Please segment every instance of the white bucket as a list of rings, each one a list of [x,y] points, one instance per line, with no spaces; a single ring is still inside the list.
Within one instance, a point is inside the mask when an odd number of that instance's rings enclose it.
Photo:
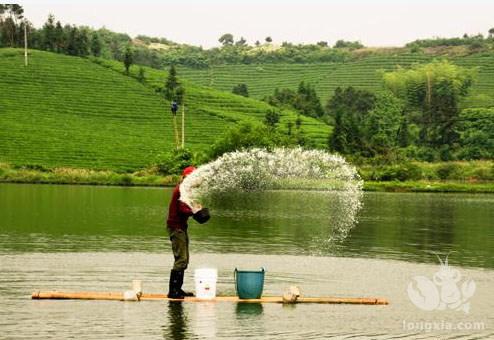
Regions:
[[[194,274],[196,293],[196,297],[200,299],[214,299],[216,296],[217,269],[213,268],[203,268],[199,269],[196,269]]]

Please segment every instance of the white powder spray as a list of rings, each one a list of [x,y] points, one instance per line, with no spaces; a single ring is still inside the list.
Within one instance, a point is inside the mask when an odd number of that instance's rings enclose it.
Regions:
[[[190,206],[198,204],[214,204],[215,198],[236,193],[255,192],[260,192],[268,190],[296,190],[305,191],[316,190],[320,193],[331,198],[331,208],[333,212],[337,211],[337,220],[335,220],[335,213],[331,214],[331,234],[326,236],[326,240],[344,239],[355,223],[357,214],[361,207],[362,191],[363,182],[354,167],[347,163],[343,157],[331,154],[321,150],[305,150],[301,148],[277,148],[271,151],[263,149],[254,149],[227,153],[216,160],[200,167],[185,179],[181,185],[181,200]],[[321,199],[318,203],[327,204],[328,200]]]

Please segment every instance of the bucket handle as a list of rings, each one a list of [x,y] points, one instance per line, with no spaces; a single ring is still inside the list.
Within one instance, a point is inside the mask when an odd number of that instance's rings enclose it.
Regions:
[[[238,270],[237,266],[236,268],[235,266],[234,273],[234,279],[236,283],[236,277]],[[264,267],[261,267],[261,272],[265,272],[266,271]]]
[[[235,267],[234,272],[234,283],[236,295],[238,296],[237,283],[236,276],[238,275],[236,275],[238,270],[237,267]]]

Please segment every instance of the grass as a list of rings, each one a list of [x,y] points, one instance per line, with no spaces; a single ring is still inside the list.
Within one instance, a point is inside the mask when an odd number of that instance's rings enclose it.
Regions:
[[[391,164],[382,165],[370,164],[362,164],[358,166],[359,173],[364,180],[369,181],[381,181],[385,182],[392,181],[415,181],[419,180],[432,181],[438,181],[449,180],[453,181],[466,182],[471,184],[494,181],[494,161],[490,160],[473,160],[471,161],[459,161],[437,162],[432,163],[416,161]]]
[[[133,78],[122,74],[123,67],[121,63],[111,62],[96,64],[93,60],[40,51],[30,51],[29,66],[24,68],[22,49],[1,48],[0,54],[0,161],[18,165],[26,165],[52,168],[59,167],[130,172],[147,167],[155,161],[158,154],[174,149],[174,137],[169,106],[153,89],[164,84],[166,72],[146,68],[146,81],[143,85]],[[225,131],[239,121],[251,119],[259,122],[270,107],[266,103],[203,87],[186,82],[186,146],[194,151],[205,150]],[[315,119],[304,118],[303,129],[308,137],[314,139],[321,148],[325,145],[331,128]],[[282,122],[296,119],[295,112],[285,111],[282,116]],[[131,69],[133,74],[137,74],[137,66]]]
[[[149,171],[139,171],[123,174],[108,170],[97,170],[66,168],[55,168],[49,169],[26,167],[14,167],[5,163],[0,163],[0,183],[25,183],[48,184],[71,184],[94,185],[134,186],[169,186],[174,185],[179,181],[179,176],[161,176]]]
[[[187,79],[204,86],[208,86],[225,91],[231,91],[234,86],[240,83],[247,84],[251,97],[259,99],[272,94],[275,88],[287,88],[296,89],[301,80],[313,84],[323,103],[332,95],[337,86],[352,86],[377,92],[383,90],[380,72],[384,70],[392,70],[399,66],[408,67],[416,63],[425,63],[439,57],[419,53],[413,54],[405,50],[398,50],[394,53],[364,55],[356,60],[343,63],[285,64],[219,65],[200,70],[184,67],[179,67],[179,72]],[[487,53],[483,52],[466,56],[442,56],[438,58],[448,58],[458,65],[468,67],[480,67],[477,81],[474,85],[470,94],[463,103],[463,107],[481,107],[494,106],[494,53]]]
[[[101,171],[84,169],[64,168],[56,168],[48,169],[44,168],[14,167],[6,163],[0,163],[0,183],[21,183],[54,184],[100,185],[121,186],[175,186],[179,179],[179,176],[162,176],[156,173],[154,169],[143,170],[125,174],[107,170]],[[391,192],[457,192],[480,193],[494,193],[494,182],[470,182],[455,180],[447,180],[443,181],[435,180],[422,180],[418,181],[364,181],[364,191]],[[328,183],[322,183],[321,188],[328,187]],[[295,190],[300,186],[294,186]]]
[[[231,94],[232,93],[204,86],[198,86],[195,81],[185,79],[184,83],[186,90],[186,108],[187,112],[200,113],[220,118],[228,122],[236,122],[249,120],[259,122],[263,120],[267,111],[273,109],[273,107],[264,102],[254,99]],[[329,134],[332,128],[315,119],[309,117],[301,116],[302,122],[302,129],[307,136],[316,143],[317,146],[322,148],[326,147]],[[142,67],[145,71],[145,79],[144,84],[155,91],[161,89],[167,76],[167,72],[147,67]],[[111,60],[101,59],[94,59],[95,62],[101,65],[123,74],[124,70],[122,63]],[[280,126],[284,127],[288,121],[295,122],[297,116],[295,112],[288,110],[282,110],[280,113]],[[130,70],[130,75],[137,78],[138,67],[133,66]],[[196,132],[200,135],[202,135],[201,129],[194,129],[192,126],[193,133]],[[178,78],[182,77],[186,78],[185,74],[178,72]],[[219,127],[218,132],[224,131],[224,127]],[[201,125],[205,122],[198,121]]]
[[[21,165],[31,165],[120,170],[125,171],[147,165],[153,155],[164,149],[171,148],[173,144],[171,124],[165,119],[162,102],[151,92],[134,80],[98,66],[88,60],[40,51],[31,51],[30,67],[23,67],[21,50],[9,49],[0,49],[0,94],[0,106],[2,110],[0,117],[0,161]]]

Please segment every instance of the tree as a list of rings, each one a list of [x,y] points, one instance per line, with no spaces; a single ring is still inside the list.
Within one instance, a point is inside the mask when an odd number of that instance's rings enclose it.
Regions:
[[[269,36],[268,35],[265,39],[266,43],[271,43],[273,41],[271,37]]]
[[[287,135],[290,136],[292,135],[292,131],[294,123],[292,121],[288,121],[287,124]]]
[[[84,57],[89,55],[90,53],[90,43],[89,32],[87,27],[79,27],[76,37],[77,54],[78,56],[82,56]]]
[[[55,48],[58,53],[64,52],[65,50],[65,33],[60,21],[57,21],[54,32],[54,36]]]
[[[183,100],[185,91],[179,82],[177,77],[176,68],[172,65],[169,70],[164,89],[164,96],[167,101],[172,102],[173,119],[173,123],[175,134],[176,147],[180,149],[180,144],[177,124],[176,117],[176,110],[173,109],[178,107],[177,105],[183,104]],[[182,130],[182,141],[184,135]]]
[[[283,107],[291,107],[295,109],[300,113],[304,115],[319,118],[325,114],[319,98],[314,87],[309,84],[306,84],[302,81],[299,85],[296,92],[290,89],[282,89],[280,90],[276,88],[273,95],[265,98],[265,101],[274,106]]]
[[[489,37],[492,38],[494,37],[494,27],[492,28],[490,28],[488,32],[489,33]]]
[[[363,90],[357,90],[352,87],[348,87],[344,89],[337,87],[333,95],[328,101],[326,107],[327,112],[334,119],[334,129],[329,141],[329,145],[332,150],[345,154],[350,153],[359,153],[366,149],[362,146],[365,144],[365,120],[368,113],[375,108],[376,97],[373,93]]]
[[[167,79],[166,80],[164,90],[164,96],[166,100],[170,101],[175,101],[179,104],[181,104],[183,99],[184,90],[179,81],[177,77],[176,68],[172,65],[169,70]]]
[[[77,27],[75,26],[69,27],[71,26],[65,28],[68,30],[67,46],[66,53],[70,55],[77,56],[78,54],[79,48],[77,44],[78,44],[77,37],[79,33]]]
[[[355,49],[359,49],[364,47],[365,46],[358,41],[352,41],[338,40],[333,47],[336,48],[347,48],[351,50]]]
[[[298,114],[296,119],[295,121],[295,125],[297,130],[300,130],[303,122],[302,121],[301,116],[300,118],[300,114]]]
[[[137,78],[138,81],[142,83],[144,83],[145,79],[145,72],[143,67],[139,67]]]
[[[494,158],[494,109],[490,108],[478,108],[474,109],[467,109],[461,112],[459,123],[457,126],[457,131],[459,135],[459,141],[462,148],[459,150],[459,157],[463,159],[490,159]]]
[[[125,67],[126,72],[127,76],[129,73],[129,69],[132,64],[133,64],[134,60],[134,52],[131,47],[130,44],[128,44],[125,49],[123,62]]]
[[[177,103],[182,104],[183,106],[185,91],[184,87],[180,85],[176,90],[175,93],[175,95]]]
[[[182,149],[176,149],[171,151],[164,154],[160,154],[156,157],[155,164],[158,172],[162,175],[176,175],[181,174],[184,168],[191,165],[195,165],[196,161],[193,153],[188,149],[184,148]]]
[[[96,57],[100,57],[101,56],[102,44],[99,34],[97,32],[93,32],[92,34],[91,41],[91,54]]]
[[[420,127],[419,144],[429,147],[437,148],[443,145],[453,146],[458,137],[455,127],[459,114],[459,101],[467,95],[474,79],[476,70],[457,66],[447,61],[435,61],[428,64],[415,66],[410,69],[402,69],[384,74],[384,82],[386,87],[398,97],[403,99],[406,105],[406,110],[409,120]]]
[[[20,20],[24,18],[23,14],[24,10],[21,5],[15,4],[2,4],[0,10],[0,35],[2,38],[2,44],[8,46],[12,47],[21,46],[23,41],[23,36],[20,31]]]
[[[246,46],[246,40],[242,37],[234,44],[237,46],[243,47],[241,46]]]
[[[337,110],[334,114],[334,128],[332,133],[329,137],[328,141],[328,145],[331,150],[336,151],[342,153],[346,153],[348,148],[347,145],[348,143],[346,139],[346,133],[342,119],[343,112]]]
[[[295,135],[290,137],[267,125],[250,122],[241,122],[240,124],[236,125],[215,141],[215,142],[209,149],[208,154],[209,158],[213,159],[218,157],[227,152],[258,147],[270,149],[276,146],[284,146],[305,145],[312,146],[304,135],[300,131]]]
[[[70,27],[66,25],[65,30],[69,32],[68,34],[67,43],[66,53],[70,55],[77,56],[87,56],[89,53],[89,44],[88,31],[85,27],[79,28],[75,26]]]
[[[167,92],[166,97],[167,95],[167,99],[172,100],[174,99],[173,96],[175,90],[178,86],[179,84],[175,67],[174,65],[171,65],[169,69],[168,76],[165,85],[165,89]]]
[[[318,44],[317,45],[321,47],[328,47],[328,42],[324,41],[320,41],[316,43]]]
[[[273,95],[268,97],[263,100],[267,101],[270,105],[281,107],[285,107],[286,106],[290,107],[294,107],[295,103],[297,99],[297,93],[294,91],[290,89],[281,89],[275,88]]]
[[[232,92],[232,93],[246,97],[249,97],[248,88],[246,84],[242,83],[233,87]]]
[[[264,124],[269,127],[274,129],[279,122],[280,120],[280,114],[274,110],[268,110],[265,115]]]
[[[360,130],[362,135],[362,142],[360,151],[365,155],[374,156],[377,154],[387,154],[399,145],[399,142],[405,143],[405,138],[408,132],[408,127],[403,112],[403,102],[388,92],[376,95],[374,106],[367,114],[363,116],[363,123]],[[402,130],[402,136],[399,136],[401,128]]]
[[[228,33],[226,33],[221,36],[218,41],[224,46],[228,46],[233,44],[234,42],[234,38],[232,34]]]
[[[50,13],[46,22],[43,27],[43,38],[42,47],[47,50],[50,51],[55,51],[56,49],[56,38],[55,17],[51,14]]]
[[[318,118],[322,117],[324,113],[320,100],[316,92],[314,87],[301,81],[298,88],[296,97],[293,105],[298,111],[304,115],[313,117]]]
[[[400,147],[406,147],[408,146],[410,142],[409,133],[409,127],[407,114],[403,113],[400,126],[398,132],[397,140],[399,148]]]

